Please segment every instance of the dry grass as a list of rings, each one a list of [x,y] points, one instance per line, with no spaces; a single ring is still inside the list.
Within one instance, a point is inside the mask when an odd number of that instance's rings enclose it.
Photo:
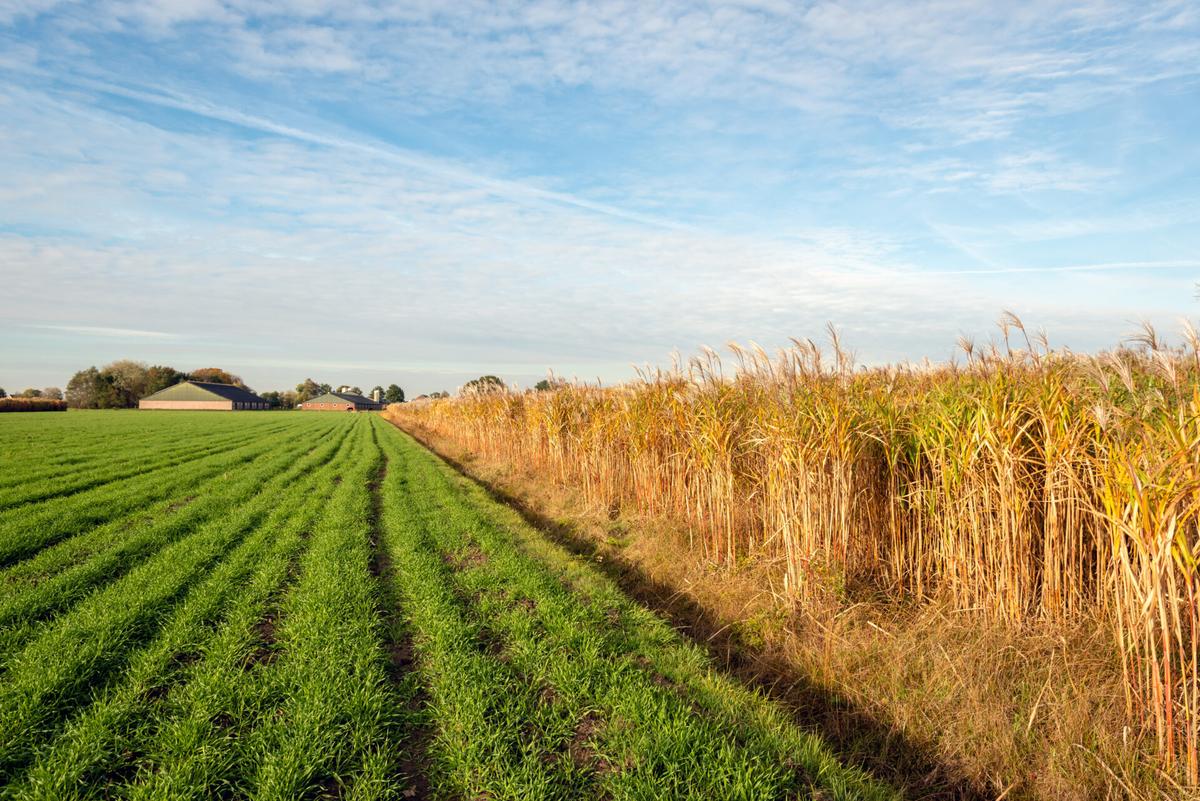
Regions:
[[[1054,351],[1024,335],[1018,319],[1002,319],[1003,342],[981,353],[965,342],[966,364],[857,370],[835,340],[830,361],[810,342],[798,342],[772,359],[759,349],[732,348],[736,365],[728,374],[715,353],[613,390],[572,384],[547,393],[493,394],[391,409],[401,425],[423,428],[483,457],[517,464],[579,492],[588,507],[677,522],[687,533],[687,548],[730,581],[732,567],[758,563],[780,603],[802,610],[810,621],[885,673],[900,669],[903,635],[889,637],[858,621],[857,603],[903,609],[903,632],[922,632],[924,619],[949,618],[968,630],[1000,632],[994,642],[1064,641],[1059,651],[1016,649],[1048,677],[1030,709],[1029,735],[1013,734],[994,759],[977,750],[969,759],[984,772],[1028,750],[1022,744],[1039,725],[1061,726],[1080,748],[1053,757],[1067,763],[1091,760],[1098,775],[1107,752],[1106,771],[1140,749],[1155,754],[1163,780],[1197,785],[1200,688],[1197,672],[1196,552],[1200,501],[1200,341],[1189,331],[1189,348],[1169,349],[1149,329],[1134,345],[1095,358]],[[966,690],[1001,703],[1003,679],[983,680],[962,661],[983,662],[1004,677],[1007,651],[993,658],[969,645],[987,640],[975,635],[943,645],[948,665],[926,664],[930,676],[959,675]],[[1105,676],[1115,671],[1116,716],[1096,706],[1091,688],[1077,698],[1063,688],[1088,675],[1087,659]],[[853,665],[827,658],[810,666],[799,652],[794,661],[841,676]],[[1009,728],[1016,726],[1014,700],[996,712]],[[865,628],[888,642],[875,648],[857,639]],[[1104,731],[1080,733],[1075,715]],[[1059,653],[1061,675],[1046,664],[1048,653]],[[920,684],[921,667],[908,667],[916,674],[895,682]],[[945,733],[947,724],[932,719],[930,729]],[[1080,775],[1047,766],[1050,775]]]

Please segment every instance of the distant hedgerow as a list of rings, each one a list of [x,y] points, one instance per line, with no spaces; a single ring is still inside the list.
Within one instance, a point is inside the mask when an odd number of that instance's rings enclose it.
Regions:
[[[18,398],[9,397],[0,399],[0,412],[24,412],[47,411],[67,411],[67,401],[47,398]]]

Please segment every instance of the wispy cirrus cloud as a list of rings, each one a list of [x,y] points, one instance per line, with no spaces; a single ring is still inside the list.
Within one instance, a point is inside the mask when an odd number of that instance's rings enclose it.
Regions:
[[[149,339],[153,340],[172,339],[177,339],[179,335],[166,332],[97,326],[30,324],[28,327],[40,330],[62,332],[93,337],[100,337],[120,339]]]
[[[659,360],[670,349],[737,338],[781,341],[833,319],[860,335],[864,358],[934,355],[961,330],[987,328],[999,308],[1016,308],[1093,346],[1109,342],[1114,321],[1187,312],[1200,214],[1191,196],[1200,167],[1193,135],[1200,60],[1200,22],[1191,3],[1044,2],[989,8],[963,2],[774,4],[542,2],[517,6],[216,0],[29,3],[1,1],[0,80],[0,262],[6,289],[0,312],[10,320],[94,331],[207,331],[205,340],[142,336],[143,353],[192,359],[192,346],[232,358],[284,386],[302,362],[346,371],[408,363],[443,382],[445,375],[542,364],[619,379],[623,363]],[[332,320],[387,335],[355,343],[357,359],[323,335]],[[282,336],[302,355],[278,351]]]

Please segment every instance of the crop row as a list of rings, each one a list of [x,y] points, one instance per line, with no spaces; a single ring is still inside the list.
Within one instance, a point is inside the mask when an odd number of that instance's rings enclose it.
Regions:
[[[0,657],[7,654],[54,614],[102,583],[115,580],[147,558],[219,516],[227,514],[254,495],[286,489],[289,481],[306,470],[333,445],[332,441],[322,449],[313,449],[314,440],[299,439],[265,448],[263,455],[226,480],[200,482],[191,496],[166,500],[150,511],[98,526],[46,548],[0,573]],[[305,451],[311,451],[307,457],[299,458]]]
[[[0,479],[0,488],[71,472],[84,466],[96,466],[115,459],[136,458],[175,443],[196,443],[207,437],[219,437],[248,430],[246,420],[236,417],[220,417],[206,413],[184,413],[174,416],[162,414],[136,415],[108,411],[55,416],[52,423],[43,415],[5,417],[5,436],[0,442],[0,458],[9,468]]]
[[[45,547],[102,524],[145,513],[145,507],[161,502],[176,503],[194,489],[215,476],[242,469],[256,458],[274,448],[277,443],[272,437],[251,437],[245,444],[201,456],[163,475],[149,474],[71,494],[48,499],[39,503],[0,512],[0,566],[5,566],[30,556]]]
[[[18,485],[0,488],[0,510],[70,494],[108,484],[115,484],[133,477],[142,478],[163,471],[174,471],[181,465],[205,456],[230,450],[242,444],[253,442],[282,430],[285,426],[276,426],[272,431],[236,431],[221,435],[199,436],[182,436],[177,441],[158,442],[139,449],[124,449],[117,458],[111,457],[111,443],[108,450],[110,455],[102,455],[93,463],[77,465],[67,473],[56,467],[51,475],[25,475]]]
[[[63,797],[98,781],[107,784],[140,764],[128,747],[149,734],[146,712],[162,704],[169,690],[190,671],[200,671],[206,646],[228,631],[226,620],[264,604],[291,572],[309,524],[321,511],[354,453],[350,431],[343,423],[337,436],[313,447],[313,439],[303,441],[308,453],[277,473],[239,503],[160,550],[133,569],[43,625],[11,659],[0,692],[0,763],[11,782],[8,795],[18,797]]]

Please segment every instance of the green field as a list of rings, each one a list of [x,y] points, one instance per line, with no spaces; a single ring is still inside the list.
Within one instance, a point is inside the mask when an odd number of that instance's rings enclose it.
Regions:
[[[378,416],[304,413],[73,412],[0,416],[0,779],[3,798],[412,798],[485,799],[596,798],[794,799],[890,798],[892,794],[838,763],[814,737],[797,729],[779,709],[715,670],[705,655],[584,561],[566,552]]]

